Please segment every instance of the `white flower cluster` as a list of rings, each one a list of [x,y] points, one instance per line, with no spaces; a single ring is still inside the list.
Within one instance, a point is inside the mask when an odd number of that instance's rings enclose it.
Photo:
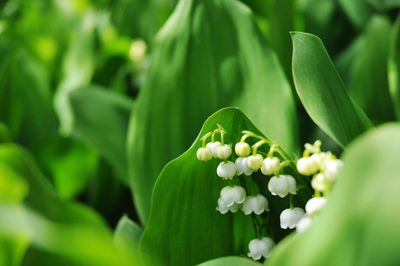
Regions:
[[[311,185],[317,195],[309,200],[308,201],[305,206],[306,214],[301,217],[296,226],[296,232],[302,232],[311,226],[313,220],[323,208],[327,202],[327,198],[321,195],[327,195],[330,191],[338,174],[343,166],[343,162],[335,157],[331,152],[321,152],[320,147],[322,142],[318,140],[313,144],[305,143],[305,150],[302,158],[299,159],[296,164],[298,172],[306,176],[312,176]]]

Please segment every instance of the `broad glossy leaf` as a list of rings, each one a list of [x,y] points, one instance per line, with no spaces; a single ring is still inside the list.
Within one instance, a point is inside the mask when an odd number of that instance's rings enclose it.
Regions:
[[[270,138],[279,142],[291,154],[297,150],[297,130],[294,105],[290,88],[276,57],[272,50],[267,47],[249,9],[239,2],[230,0],[213,0],[207,1],[191,0],[187,1],[183,0],[157,36],[151,66],[144,87],[139,96],[130,124],[128,150],[131,184],[135,200],[142,222],[146,222],[150,205],[151,192],[155,181],[165,163],[177,156],[189,146],[204,120],[213,112],[222,107],[232,105],[242,108],[249,116]]]
[[[355,58],[353,58],[350,74],[350,79],[348,85],[350,95],[354,100],[376,124],[394,119],[394,112],[389,92],[387,74],[388,76],[388,69],[387,64],[390,39],[390,31],[391,27],[390,23],[385,17],[375,16],[370,21],[366,27],[364,33],[360,38],[360,44],[356,53]]]
[[[310,229],[301,235],[296,235],[284,241],[280,244],[267,265],[273,266],[296,265],[344,265],[372,265],[397,265],[400,260],[400,255],[398,251],[400,232],[398,225],[400,221],[400,212],[396,205],[400,200],[398,189],[400,185],[400,166],[398,160],[400,153],[400,124],[387,124],[369,132],[356,140],[346,151],[343,158],[344,162],[343,170],[325,208],[317,218]]]
[[[295,86],[300,99],[306,110],[314,122],[326,133],[339,144],[344,146],[357,136],[372,126],[372,124],[363,112],[352,100],[346,92],[343,83],[338,74],[328,54],[319,38],[311,34],[296,32],[292,32],[293,48],[293,74]]]
[[[75,136],[82,140],[93,148],[113,166],[119,178],[126,183],[128,178],[127,174],[126,151],[126,140],[129,118],[132,107],[132,103],[129,99],[104,89],[93,87],[74,91],[70,95],[71,107],[74,119],[73,131]]]
[[[388,76],[389,86],[390,92],[395,110],[396,115],[398,120],[400,120],[400,17],[399,15],[391,31],[391,41],[389,54],[388,69]]]
[[[220,258],[205,262],[198,265],[199,266],[225,266],[229,265],[230,266],[259,266],[262,264],[253,261],[249,259],[241,257],[222,257],[224,258]]]
[[[124,249],[128,252],[131,250],[137,250],[137,249],[139,245],[139,240],[141,236],[143,231],[142,228],[133,221],[129,219],[125,214],[120,220],[118,223],[114,233],[114,241],[115,245],[116,245],[122,249]]]
[[[260,133],[243,113],[235,108],[226,108],[217,112],[206,121],[197,138],[189,150],[176,159],[167,164],[158,178],[153,193],[152,206],[148,223],[140,241],[140,247],[143,253],[159,261],[160,265],[192,265],[221,256],[247,254],[248,241],[255,237],[252,227],[251,217],[238,214],[234,216],[229,215],[222,215],[215,209],[221,188],[229,184],[216,175],[217,160],[205,162],[197,160],[196,151],[201,146],[200,137],[206,133],[215,129],[218,122],[228,133],[225,138],[227,144],[239,141],[243,130],[249,130]],[[254,174],[254,180],[261,187],[260,191],[269,199],[271,211],[267,214],[271,223],[271,234],[277,241],[287,233],[279,227],[279,216],[282,210],[289,206],[288,198],[282,199],[272,196],[267,191],[268,178],[260,174]],[[312,193],[306,187],[300,191],[295,203],[302,206]],[[297,178],[298,183],[304,185],[303,179]],[[237,236],[242,243],[235,244]],[[238,183],[237,178],[232,183]],[[292,169],[287,170],[293,174]],[[242,218],[247,220],[238,221]]]

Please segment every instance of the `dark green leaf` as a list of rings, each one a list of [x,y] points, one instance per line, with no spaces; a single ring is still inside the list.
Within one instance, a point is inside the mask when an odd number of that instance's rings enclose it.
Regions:
[[[128,150],[131,184],[136,205],[142,222],[146,222],[150,205],[151,192],[157,176],[164,165],[189,147],[203,121],[213,112],[221,107],[233,105],[242,108],[256,124],[272,139],[280,143],[291,154],[297,151],[297,126],[294,103],[288,83],[273,51],[267,47],[249,9],[237,1],[227,0],[215,0],[207,1],[191,0],[187,1],[183,0],[158,35],[153,55],[154,60],[132,116],[128,142]]]
[[[358,135],[372,126],[371,122],[357,105],[350,99],[345,90],[343,83],[338,74],[328,54],[319,38],[311,34],[296,32],[292,32],[293,46],[293,76],[296,89],[301,101],[309,115],[317,125],[339,144],[343,146],[347,144]]]
[[[389,54],[388,69],[388,76],[389,86],[390,92],[395,110],[396,115],[398,120],[400,120],[400,17],[399,15],[392,29],[391,34],[391,41]]]
[[[373,11],[368,1],[362,0],[350,0],[352,1],[344,0],[339,0],[339,2],[354,26],[360,28],[364,27]]]
[[[111,163],[122,181],[127,182],[126,144],[126,140],[129,118],[132,107],[132,103],[129,99],[106,90],[94,87],[73,91],[70,95],[70,100],[74,121],[73,131],[75,136],[82,140],[93,148],[103,157]]]
[[[296,265],[341,265],[345,266],[358,265],[374,266],[379,265],[397,265],[400,260],[398,245],[400,237],[400,230],[397,226],[400,222],[400,210],[395,206],[400,200],[398,190],[400,183],[400,167],[398,160],[400,153],[400,124],[388,124],[370,132],[357,139],[347,150],[343,158],[344,162],[343,170],[325,208],[315,220],[311,228],[303,234],[294,236],[283,241],[277,248],[267,265],[273,266]]]

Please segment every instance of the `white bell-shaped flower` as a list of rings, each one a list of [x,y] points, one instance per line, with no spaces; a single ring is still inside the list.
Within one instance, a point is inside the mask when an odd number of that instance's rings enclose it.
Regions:
[[[235,162],[236,167],[237,171],[237,175],[240,175],[245,174],[246,176],[250,176],[253,172],[250,168],[247,163],[248,158],[246,157],[238,157]]]
[[[314,190],[323,192],[326,191],[329,186],[331,182],[323,173],[319,173],[315,175],[314,175],[311,181],[311,185]]]
[[[306,215],[297,223],[296,228],[296,232],[301,233],[308,229],[312,224],[312,218],[307,215]]]
[[[232,153],[232,150],[231,145],[225,144],[223,145],[221,145],[216,148],[217,157],[222,160],[227,160],[225,159],[229,158]]]
[[[249,242],[249,251],[248,256],[252,258],[254,260],[258,260],[262,258],[262,257],[267,258],[269,258],[272,250],[275,245],[274,241],[270,238],[266,237],[261,238],[263,239],[254,239]]]
[[[227,186],[221,189],[220,196],[221,204],[223,204],[228,208],[234,205],[235,204],[242,204],[245,200],[246,196],[246,192],[245,189],[239,186]]]
[[[230,161],[225,161],[227,162],[222,162],[218,165],[217,170],[217,175],[222,178],[225,179],[233,179],[233,178],[236,174],[236,167],[234,163]]]
[[[206,147],[210,149],[212,152],[213,157],[215,158],[219,157],[217,155],[217,148],[221,146],[221,143],[218,141],[214,141],[216,142],[210,142],[206,144]]]
[[[263,162],[263,158],[262,155],[258,154],[255,155],[250,155],[250,156],[246,158],[248,158],[247,163],[250,169],[253,169],[251,170],[255,171],[259,170],[262,166]]]
[[[287,228],[291,229],[295,228],[298,222],[302,219],[305,214],[304,210],[300,208],[297,207],[293,208],[285,209],[280,215],[280,224],[282,229],[287,229]]]
[[[286,196],[290,193],[291,194],[296,194],[296,190],[297,190],[296,186],[296,182],[294,178],[292,176],[288,175],[281,175],[277,176],[274,176],[269,180],[268,185],[268,189],[271,193],[273,195],[277,195],[282,198]]]
[[[242,206],[242,210],[245,215],[249,215],[252,213],[259,215],[265,211],[269,210],[268,207],[268,200],[262,195],[260,194],[256,196],[247,196]]]
[[[327,161],[324,168],[324,173],[326,176],[330,181],[334,181],[335,180],[343,165],[343,162],[339,159],[331,159]]]
[[[240,157],[245,157],[249,155],[251,151],[250,145],[248,143],[244,142],[238,142],[235,146],[235,153]]]
[[[199,160],[203,161],[207,161],[211,159],[213,157],[211,149],[206,147],[202,147],[198,149],[196,154],[198,159]]]
[[[308,176],[311,175],[315,174],[319,169],[319,166],[318,161],[314,156],[308,157],[303,157],[298,160],[296,165],[297,169],[297,170],[300,174]]]
[[[222,214],[225,214],[230,211],[230,212],[234,213],[237,212],[240,206],[240,204],[235,203],[232,205],[228,207],[221,197],[218,200],[218,205],[216,209],[218,211]]]
[[[315,197],[308,200],[308,201],[305,206],[305,209],[308,215],[311,216],[317,213],[323,208],[327,201],[328,200],[324,197]]]
[[[280,162],[279,158],[275,157],[268,157],[264,159],[261,169],[261,172],[265,175],[272,175],[279,170]]]

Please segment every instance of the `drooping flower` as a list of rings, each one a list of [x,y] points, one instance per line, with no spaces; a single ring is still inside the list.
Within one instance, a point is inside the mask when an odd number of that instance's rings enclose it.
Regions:
[[[223,145],[221,145],[216,148],[217,157],[222,160],[227,160],[225,159],[229,158],[232,153],[232,150],[231,145],[225,144]]]
[[[259,194],[260,195],[252,196],[247,196],[242,206],[242,210],[246,216],[252,213],[259,215],[265,211],[269,210],[268,207],[268,201],[263,195]]]
[[[261,169],[261,172],[265,175],[271,175],[277,172],[279,168],[280,162],[279,158],[275,157],[268,157],[264,159]]]
[[[246,158],[248,158],[247,163],[250,169],[253,169],[251,170],[256,171],[260,169],[263,163],[263,159],[262,155],[258,154],[254,154],[256,155],[250,155],[250,156]]]
[[[308,200],[308,201],[305,206],[305,209],[308,215],[311,216],[317,213],[323,208],[327,201],[328,200],[324,197],[315,197]]]
[[[244,142],[238,142],[235,146],[235,153],[240,157],[245,157],[249,155],[251,151],[250,145],[248,143]]]
[[[220,212],[221,214],[225,214],[230,211],[230,212],[234,213],[237,212],[240,207],[240,204],[235,203],[232,205],[228,207],[221,197],[219,198],[218,199],[218,207],[217,205],[216,210]]]
[[[198,159],[199,160],[203,161],[207,161],[211,159],[213,157],[211,149],[206,147],[202,147],[198,149],[196,154]]]
[[[283,210],[280,216],[280,224],[282,229],[287,229],[287,228],[291,229],[295,228],[298,223],[303,217],[305,214],[304,210],[300,208],[297,207],[293,208],[285,209],[284,212]]]
[[[331,159],[327,161],[324,167],[324,172],[327,178],[331,181],[335,181],[336,177],[340,171],[343,165],[343,161],[342,161],[339,159]]]
[[[319,174],[314,175],[311,181],[311,185],[314,190],[324,192],[327,190],[331,183],[329,179],[327,179],[326,175],[322,173],[317,173]]]
[[[292,176],[288,175],[280,175],[278,176],[274,176],[269,180],[268,185],[268,189],[271,193],[273,195],[277,195],[282,198],[286,196],[290,193],[291,194],[296,194],[296,182],[294,178]]]
[[[247,163],[248,158],[246,157],[238,157],[235,162],[235,163],[237,170],[237,175],[245,174],[247,176],[251,175],[253,172],[252,168],[251,170]]]
[[[222,178],[225,179],[232,179],[236,174],[236,167],[234,163],[230,161],[225,161],[227,162],[222,162],[218,165],[217,170],[217,175]]]
[[[206,144],[206,147],[210,149],[212,152],[213,157],[215,158],[219,157],[217,155],[217,148],[221,146],[221,143],[218,141],[214,141],[216,142],[210,142]]]
[[[312,224],[312,218],[307,215],[306,215],[297,223],[296,228],[296,232],[301,233],[308,229]]]
[[[242,204],[245,200],[246,196],[246,192],[245,189],[239,186],[227,186],[221,189],[220,196],[221,204],[223,204],[227,207],[229,208],[235,204]]]
[[[254,239],[249,242],[249,251],[248,256],[252,258],[254,260],[258,260],[262,258],[262,257],[267,258],[269,258],[272,250],[275,245],[274,241],[270,238],[266,237],[264,237],[260,239]]]

